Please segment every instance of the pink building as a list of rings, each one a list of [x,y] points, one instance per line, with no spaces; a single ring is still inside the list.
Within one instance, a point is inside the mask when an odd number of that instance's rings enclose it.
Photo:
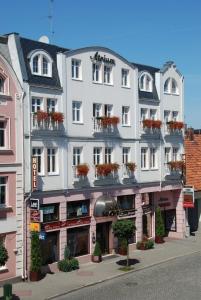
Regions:
[[[3,242],[8,252],[9,258],[5,266],[0,266],[0,282],[9,279],[17,277],[22,275],[22,266],[23,268],[22,256],[23,252],[22,247],[22,214],[23,192],[22,151],[23,153],[22,132],[22,126],[21,103],[22,91],[19,83],[11,65],[11,60],[9,55],[9,51],[7,43],[7,37],[0,37],[0,44],[1,51],[0,60],[0,238]]]

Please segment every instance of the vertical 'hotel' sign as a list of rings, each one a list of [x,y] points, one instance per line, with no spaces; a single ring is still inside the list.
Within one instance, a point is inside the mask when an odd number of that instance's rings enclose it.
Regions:
[[[32,191],[36,190],[37,188],[37,157],[33,156],[32,157]]]

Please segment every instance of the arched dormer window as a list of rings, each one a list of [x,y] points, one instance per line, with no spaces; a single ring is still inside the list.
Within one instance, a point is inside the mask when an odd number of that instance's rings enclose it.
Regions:
[[[173,94],[174,94],[178,95],[179,93],[179,91],[177,83],[175,79],[174,78],[170,78],[170,77],[165,81],[164,86],[164,93]]]
[[[5,72],[1,67],[0,69],[0,95],[9,95],[9,79]]]
[[[152,92],[153,90],[153,79],[149,73],[144,73],[146,72],[142,73],[139,79],[139,86],[141,91]]]
[[[30,57],[30,65],[32,73],[32,74],[42,76],[52,77],[52,62],[53,62],[50,56],[44,51],[37,50],[37,51],[31,53],[28,57],[29,59]]]
[[[5,78],[1,77],[1,74],[0,77],[0,94],[4,94],[5,92]]]

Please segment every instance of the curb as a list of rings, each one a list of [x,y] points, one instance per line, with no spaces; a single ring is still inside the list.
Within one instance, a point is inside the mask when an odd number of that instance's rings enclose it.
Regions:
[[[201,252],[201,250],[196,250],[196,251],[184,254],[179,256],[171,257],[162,261],[145,266],[141,267],[141,268],[128,271],[127,272],[111,276],[106,278],[92,283],[86,284],[81,286],[65,292],[60,294],[57,294],[53,296],[43,299],[45,300],[52,300],[56,298],[61,297],[88,287],[94,286],[98,284],[103,283],[107,281],[113,280],[113,279],[121,277],[131,273],[137,272],[151,267],[163,264],[169,261],[175,260],[175,259],[187,256]]]

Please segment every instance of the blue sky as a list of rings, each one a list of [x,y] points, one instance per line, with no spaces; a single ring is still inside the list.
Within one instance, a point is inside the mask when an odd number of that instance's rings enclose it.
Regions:
[[[99,45],[109,47],[131,61],[150,65],[160,67],[168,60],[173,60],[185,78],[185,120],[188,125],[197,128],[201,128],[201,97],[199,90],[201,83],[201,0],[171,0],[167,1],[157,0],[126,0],[122,1],[108,0],[53,0],[53,24],[54,32],[53,43],[69,48],[76,48],[93,45]],[[49,0],[20,0],[16,1],[10,0],[1,0],[0,34],[12,32],[17,32],[26,38],[37,39],[42,35],[50,35],[50,27],[48,17],[50,10]]]

